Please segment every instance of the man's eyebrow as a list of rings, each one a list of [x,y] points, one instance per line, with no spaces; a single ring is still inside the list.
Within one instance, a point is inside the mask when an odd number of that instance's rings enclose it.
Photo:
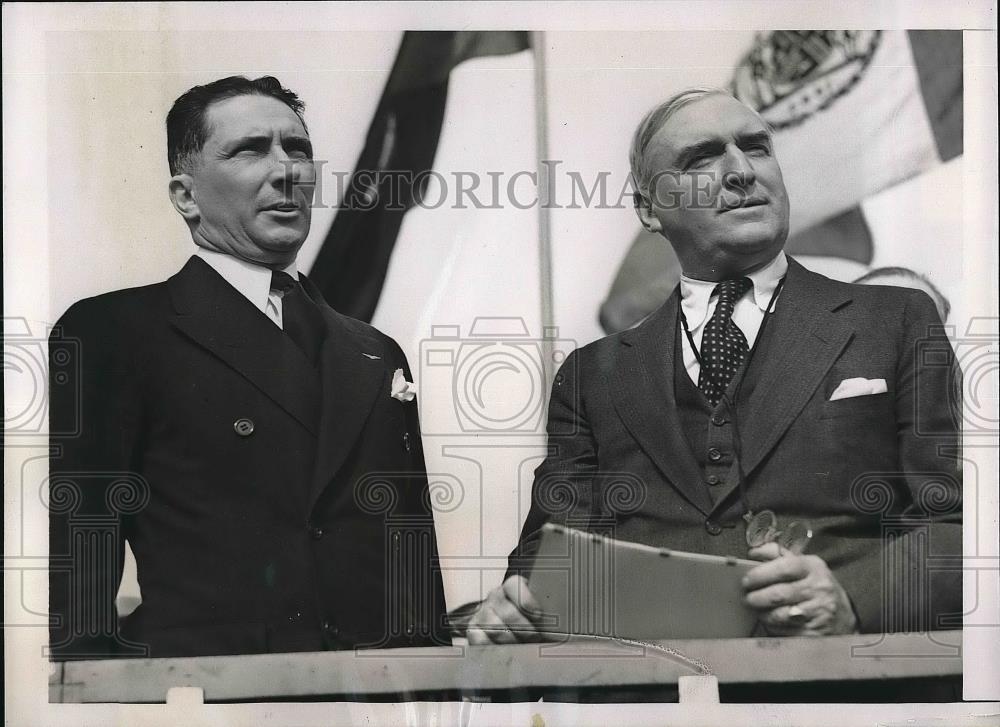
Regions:
[[[763,144],[770,145],[772,140],[771,134],[765,130],[760,131],[738,134],[736,138],[737,144],[742,147],[746,145]]]
[[[236,138],[224,145],[225,150],[232,150],[237,149],[245,145],[252,145],[267,142],[269,145],[273,137],[269,134],[262,133],[260,134],[252,133]],[[289,134],[283,136],[284,143],[291,143],[297,147],[312,150],[311,139],[307,136],[296,134]]]
[[[725,144],[721,139],[708,139],[699,141],[684,147],[679,151],[675,162],[678,168],[683,169],[688,162],[704,153],[714,153],[719,151],[724,148]]]
[[[693,159],[703,154],[712,154],[721,152],[725,147],[725,143],[720,137],[696,142],[684,147],[677,153],[676,166],[681,169]],[[770,146],[772,138],[770,133],[765,130],[737,134],[735,139],[738,146],[742,147],[758,144],[765,144]]]
[[[224,148],[231,149],[239,147],[248,144],[257,143],[265,141],[269,142],[271,137],[266,134],[251,134],[253,133],[238,137],[231,140],[224,145]]]
[[[287,142],[292,142],[296,144],[310,149],[312,148],[311,139],[307,136],[295,134],[284,135],[283,139]]]

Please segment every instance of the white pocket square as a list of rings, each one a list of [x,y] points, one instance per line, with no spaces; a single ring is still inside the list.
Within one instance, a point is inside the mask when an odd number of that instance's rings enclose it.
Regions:
[[[843,380],[830,397],[830,401],[855,397],[879,394],[887,392],[887,386],[884,379],[869,379],[858,377]]]

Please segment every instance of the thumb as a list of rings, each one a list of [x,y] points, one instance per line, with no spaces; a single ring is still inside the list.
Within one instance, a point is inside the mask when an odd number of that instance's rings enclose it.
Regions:
[[[768,561],[776,559],[782,555],[782,551],[779,545],[775,542],[771,542],[748,550],[748,558],[759,561]]]
[[[526,616],[532,620],[536,620],[542,616],[542,610],[538,602],[530,590],[526,579],[518,574],[508,578],[503,584],[504,595]]]

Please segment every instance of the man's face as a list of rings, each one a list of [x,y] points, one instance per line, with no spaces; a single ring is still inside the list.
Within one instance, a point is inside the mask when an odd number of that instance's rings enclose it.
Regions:
[[[210,104],[205,121],[208,135],[198,160],[190,172],[192,197],[199,213],[193,232],[197,244],[250,261],[273,267],[282,267],[294,260],[310,229],[311,205],[316,179],[312,150],[308,134],[294,111],[277,99],[256,95],[242,95]]]
[[[655,176],[649,190],[651,213],[664,236],[671,242],[687,274],[708,279],[720,279],[752,270],[773,258],[781,249],[788,234],[788,201],[781,173],[766,126],[758,116],[731,97],[715,93],[692,102],[678,110],[655,134],[645,153]]]

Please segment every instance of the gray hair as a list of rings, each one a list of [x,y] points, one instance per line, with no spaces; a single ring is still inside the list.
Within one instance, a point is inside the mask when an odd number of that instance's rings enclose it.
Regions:
[[[688,105],[709,95],[722,95],[736,99],[728,89],[713,87],[692,87],[679,92],[659,104],[647,113],[639,124],[634,133],[629,155],[629,159],[633,183],[637,191],[645,191],[652,179],[654,171],[650,169],[645,156],[647,148],[655,135],[676,112]],[[771,130],[770,124],[762,119],[769,131]],[[759,116],[752,107],[750,110]]]
[[[889,266],[872,269],[852,282],[859,284],[871,285],[876,284],[887,279],[898,278],[924,285],[938,310],[942,322],[947,321],[951,310],[950,302],[944,295],[931,281],[927,276],[905,267]]]

